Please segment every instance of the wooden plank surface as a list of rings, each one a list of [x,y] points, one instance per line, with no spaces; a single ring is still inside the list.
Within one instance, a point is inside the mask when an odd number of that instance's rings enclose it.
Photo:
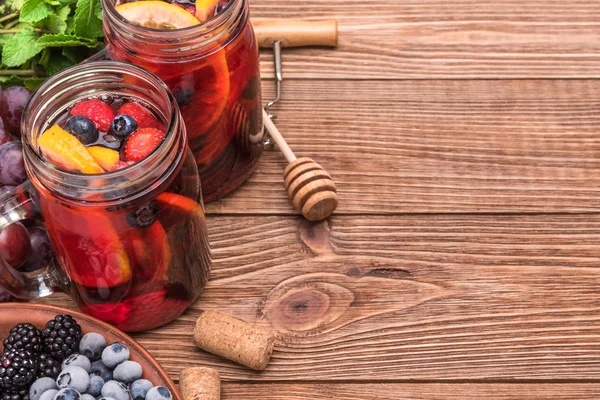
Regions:
[[[598,135],[600,99],[600,81],[596,80],[493,80],[455,81],[438,80],[434,81],[289,81],[284,84],[284,99],[277,109],[277,124],[298,156],[311,156],[332,174],[339,190],[341,214],[372,214],[462,212],[598,212],[600,208],[600,140]],[[274,214],[292,214],[283,186],[282,171],[287,163],[278,151],[265,153],[256,172],[240,190],[222,200],[208,205],[209,213]],[[271,98],[273,84],[266,83],[264,98]]]
[[[295,18],[318,19],[336,18],[339,22],[339,45],[336,51],[325,49],[285,49],[284,54],[284,75],[288,78],[315,79],[429,79],[514,78],[598,78],[600,74],[600,42],[597,35],[600,30],[600,3],[595,1],[533,0],[525,1],[513,0],[491,1],[467,0],[381,0],[374,2],[359,0],[250,0],[252,18]],[[272,58],[270,52],[265,51],[262,58],[263,77],[272,79]]]
[[[411,216],[354,216],[333,218],[329,223],[311,224],[297,217],[212,217],[209,222],[215,262],[209,285],[195,306],[175,322],[157,330],[134,335],[175,378],[184,367],[203,365],[217,366],[224,381],[272,382],[321,381],[349,382],[415,380],[474,381],[597,380],[600,373],[600,303],[597,296],[600,285],[600,215],[475,216],[457,215]],[[266,371],[259,374],[196,349],[192,341],[193,324],[201,309],[219,310],[274,329],[278,335],[276,350]],[[65,305],[64,297],[52,297],[46,301]]]

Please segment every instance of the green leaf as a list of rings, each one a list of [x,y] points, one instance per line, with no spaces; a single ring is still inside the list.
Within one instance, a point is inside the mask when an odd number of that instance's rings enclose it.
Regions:
[[[67,28],[66,22],[56,15],[49,15],[43,22],[43,26],[50,31],[55,34],[60,34],[65,32]]]
[[[25,1],[21,10],[19,19],[21,22],[25,22],[34,23],[42,20],[51,14],[51,10],[49,6],[42,0],[25,0]]]
[[[23,81],[23,79],[13,75],[14,76],[0,76],[0,83],[3,89],[9,86],[21,85]]]
[[[34,31],[25,30],[15,34],[8,40],[5,43],[2,50],[2,63],[8,67],[15,67],[23,65],[33,57],[42,51],[43,47],[37,43],[38,39],[38,35]]]
[[[74,29],[74,17],[70,15],[71,16],[68,16],[66,20],[67,28],[65,32],[70,34],[73,33]]]
[[[47,76],[53,75],[62,70],[72,65],[72,63],[67,58],[60,54],[53,53],[46,69]]]
[[[52,6],[57,6],[61,5],[61,2],[57,0],[44,0],[45,3]]]
[[[85,38],[79,37],[73,35],[61,34],[57,34],[53,35],[45,35],[41,37],[37,40],[37,44],[43,48],[46,47],[66,47],[85,46],[90,48],[94,48],[98,45],[98,41],[94,39]]]
[[[47,78],[28,78],[23,81],[23,85],[28,89],[32,91],[36,90],[46,79]]]
[[[71,9],[69,5],[66,5],[60,9],[56,12],[56,14],[61,20],[66,21],[71,11]]]
[[[20,11],[23,6],[25,0],[13,0],[11,6],[11,10],[14,11]]]
[[[77,36],[89,38],[95,38],[103,36],[102,20],[98,16],[99,12],[101,16],[101,7],[100,0],[78,0],[75,14],[74,25],[74,32]]]

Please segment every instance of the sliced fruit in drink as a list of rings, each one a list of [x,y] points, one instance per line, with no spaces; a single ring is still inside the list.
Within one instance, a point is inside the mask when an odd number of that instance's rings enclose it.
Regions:
[[[83,116],[94,122],[99,130],[103,132],[107,132],[115,116],[115,111],[109,104],[97,99],[92,99],[90,100],[85,100],[78,103],[71,109],[70,114],[73,116]]]
[[[118,114],[122,114],[127,115],[133,117],[137,124],[137,128],[145,128],[149,127],[158,128],[160,123],[150,110],[141,105],[133,102],[129,102],[122,105],[118,110]]]
[[[104,170],[108,171],[112,171],[116,169],[116,167],[120,160],[120,156],[118,151],[114,150],[101,146],[93,146],[86,148],[90,154],[94,159]]]
[[[215,13],[215,9],[220,0],[196,0],[196,17],[200,22],[204,22],[213,17]]]
[[[139,277],[150,280],[150,279],[167,280],[167,272],[172,256],[166,233],[159,221],[157,221],[147,228],[141,228],[130,230],[126,235],[127,239],[130,244],[133,255],[131,257],[134,261],[134,274]]]
[[[166,30],[180,29],[185,28],[199,24],[200,22],[196,17],[183,9],[174,5],[161,1],[139,1],[122,4],[116,7],[116,10],[125,18],[134,24],[153,29]]]
[[[142,160],[150,155],[159,145],[165,136],[165,132],[155,128],[141,128],[131,135],[127,140],[124,146],[123,150],[126,160],[137,162]]]
[[[59,167],[71,171],[78,171],[87,174],[98,174],[105,171],[95,160],[84,145],[74,136],[70,134],[59,126],[55,124],[43,133],[38,139],[38,145],[44,156],[48,160]]]
[[[164,227],[168,227],[181,221],[195,218],[199,218],[205,221],[205,215],[203,207],[195,201],[187,197],[168,192],[163,192],[156,199],[160,207],[159,218]]]

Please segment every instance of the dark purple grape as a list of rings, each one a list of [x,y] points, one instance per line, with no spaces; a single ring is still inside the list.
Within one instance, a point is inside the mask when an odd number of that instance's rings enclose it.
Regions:
[[[0,232],[0,254],[7,263],[13,267],[17,268],[25,262],[30,255],[31,245],[29,235],[27,229],[20,223],[16,222],[8,226]]]
[[[4,195],[5,194],[11,190],[15,188],[15,186],[4,186],[0,187],[0,196]]]
[[[6,143],[13,141],[17,141],[17,138],[16,138],[11,134],[6,131],[1,127],[0,128],[0,146]]]
[[[0,146],[0,184],[15,186],[24,182],[27,178],[27,177],[24,165],[22,146],[20,142],[10,142]]]
[[[8,302],[14,300],[12,296],[0,287],[0,302]]]
[[[31,272],[46,267],[51,261],[54,256],[54,251],[47,233],[46,229],[36,226],[26,228],[29,234],[31,248],[32,250],[25,264],[19,269],[25,272]]]
[[[23,111],[27,103],[31,96],[32,92],[25,88],[20,86],[14,86],[8,88],[2,92],[2,97],[0,103],[0,116],[3,118],[6,129],[15,134],[20,135],[20,122]]]
[[[229,4],[229,2],[220,2],[216,5],[214,14],[215,16],[223,12],[225,9]]]

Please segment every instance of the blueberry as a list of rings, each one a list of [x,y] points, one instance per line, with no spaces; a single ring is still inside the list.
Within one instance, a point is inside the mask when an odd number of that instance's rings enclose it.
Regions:
[[[102,377],[102,379],[106,382],[113,379],[113,375],[111,370],[107,367],[105,365],[102,361],[103,360],[96,360],[98,361],[94,361],[91,365],[90,371],[90,375],[96,375]]]
[[[80,354],[74,353],[68,357],[62,362],[61,369],[63,370],[68,367],[73,366],[77,366],[82,368],[88,373],[90,372],[91,364],[90,360],[85,356]]]
[[[103,378],[100,376],[94,375],[90,375],[90,382],[87,392],[86,390],[86,394],[90,394],[94,397],[98,397],[101,393],[101,389],[105,382]]]
[[[59,390],[54,397],[54,400],[78,400],[82,399],[80,394],[76,389],[72,388],[64,388],[60,390]]]
[[[219,2],[216,6],[215,8],[214,15],[215,16],[223,12],[225,9],[229,4],[229,2]]]
[[[109,130],[109,134],[117,138],[121,139],[125,139],[137,130],[137,123],[135,119],[131,116],[126,114],[120,114],[115,117],[112,122]]]
[[[63,370],[58,376],[56,383],[59,388],[71,388],[75,389],[80,393],[85,393],[89,387],[89,383],[90,379],[87,371],[79,366],[69,366]]]
[[[148,391],[153,387],[153,383],[148,380],[144,379],[139,379],[132,383],[130,387],[131,397],[135,400],[144,400]]]
[[[95,361],[100,359],[103,351],[107,344],[106,340],[101,334],[94,332],[90,332],[83,336],[81,340],[79,345],[79,349],[80,353],[87,357],[91,361]]]
[[[156,221],[158,217],[159,207],[157,201],[150,201],[150,202],[142,206],[135,211],[128,213],[126,217],[129,225],[135,228],[146,228],[152,225]]]
[[[63,128],[68,132],[72,134],[78,138],[82,144],[87,145],[94,143],[98,140],[99,135],[98,130],[94,122],[87,118],[83,116],[73,116],[67,120]]]
[[[80,398],[80,400],[95,400],[95,397],[89,394],[82,394]]]
[[[46,391],[39,397],[39,400],[53,400],[55,396],[58,392],[59,391],[55,389],[51,389]]]
[[[29,390],[29,396],[30,400],[39,400],[40,396],[47,391],[53,389],[57,389],[56,383],[53,378],[46,377],[42,377],[44,378],[37,379],[31,386]]]
[[[188,85],[184,86],[176,87],[173,94],[179,106],[183,106],[188,105],[192,101],[194,93],[194,87]]]
[[[162,386],[157,386],[152,388],[147,392],[145,400],[172,400],[172,396],[170,391],[166,388]]]
[[[116,400],[110,397],[101,397],[97,399],[100,400]]]
[[[119,364],[129,359],[130,353],[129,349],[125,346],[119,343],[112,343],[103,350],[102,355],[102,361],[106,367],[110,368],[114,368]]]
[[[128,384],[141,378],[143,371],[142,366],[138,363],[134,361],[124,361],[115,368],[113,372],[113,379]]]
[[[129,400],[129,391],[126,385],[122,383],[113,380],[106,382],[102,388],[101,393],[103,397],[110,397],[116,400]]]

